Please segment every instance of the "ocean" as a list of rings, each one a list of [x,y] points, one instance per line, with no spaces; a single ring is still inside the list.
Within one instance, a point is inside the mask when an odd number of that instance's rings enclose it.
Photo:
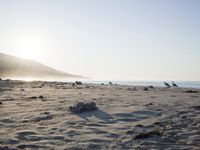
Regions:
[[[150,86],[150,85],[158,87],[163,87],[165,86],[163,82],[165,81],[136,81],[122,80],[84,80],[81,82],[85,83],[89,83],[102,84],[100,83],[109,84],[107,83],[112,82],[114,84],[126,85],[141,86]],[[196,88],[200,89],[200,81],[174,81],[179,87],[186,88]],[[171,81],[166,81],[167,83],[171,84]]]
[[[88,83],[99,84],[103,83],[105,84],[109,84],[109,82],[112,82],[114,84],[126,85],[139,86],[149,86],[151,85],[157,87],[165,87],[164,82],[164,81],[141,81],[125,80],[95,80],[81,79],[77,79],[61,80],[56,79],[52,80],[47,80],[45,81],[50,81],[67,82],[71,82],[80,81],[84,83]],[[200,81],[174,81],[179,87],[186,88],[196,88],[200,89]],[[20,80],[30,81],[34,81],[34,79],[28,79],[30,80],[22,79]],[[171,85],[173,83],[170,81],[165,81],[168,83]]]

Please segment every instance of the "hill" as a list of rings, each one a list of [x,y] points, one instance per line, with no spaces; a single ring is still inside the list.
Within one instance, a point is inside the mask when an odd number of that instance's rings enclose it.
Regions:
[[[10,78],[21,79],[25,78],[38,79],[59,79],[78,78],[84,78],[81,76],[75,75],[63,72],[50,67],[38,62],[30,60],[25,59],[21,59],[13,56],[1,53],[0,54],[0,77],[3,78]]]

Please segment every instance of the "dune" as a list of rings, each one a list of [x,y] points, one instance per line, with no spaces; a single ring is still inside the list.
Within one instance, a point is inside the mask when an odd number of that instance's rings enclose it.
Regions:
[[[57,79],[76,78],[83,78],[82,76],[71,74],[56,70],[56,69],[50,67],[38,62],[30,60],[25,59],[21,59],[16,57],[1,53],[0,54],[0,77],[3,78],[13,78],[17,79],[18,78],[22,79],[24,78],[43,79]]]

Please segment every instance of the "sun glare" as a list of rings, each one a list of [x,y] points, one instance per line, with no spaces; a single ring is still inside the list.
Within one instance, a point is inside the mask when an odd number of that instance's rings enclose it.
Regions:
[[[38,36],[32,35],[24,35],[20,37],[16,40],[16,47],[18,54],[19,57],[26,59],[33,59],[33,60],[39,56],[37,55],[39,55],[42,48],[42,41]]]

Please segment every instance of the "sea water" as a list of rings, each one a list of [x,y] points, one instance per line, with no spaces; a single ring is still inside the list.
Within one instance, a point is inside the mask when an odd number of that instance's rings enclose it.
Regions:
[[[141,86],[150,86],[150,85],[158,87],[164,87],[165,85],[164,86],[164,81],[139,81],[123,80],[83,80],[84,83],[88,83],[101,84],[101,83],[108,84],[110,82],[112,82],[114,84],[126,85]],[[199,88],[200,90],[200,81],[174,81],[179,87],[188,88]],[[171,81],[165,81],[171,85],[172,84]]]
[[[165,87],[164,82],[164,81],[142,81],[126,80],[96,80],[80,79],[74,79],[64,80],[60,79],[62,80],[54,79],[56,80],[46,80],[49,81],[68,82],[71,82],[80,81],[84,83],[101,84],[101,83],[108,84],[110,83],[108,82],[112,82],[112,84],[128,85],[137,86],[149,86],[151,85],[157,87]],[[174,81],[179,87],[186,88],[196,88],[200,89],[200,81]],[[166,82],[170,84],[171,85],[172,85],[172,81],[165,81]],[[27,81],[34,81],[34,79],[30,80],[24,80]]]

